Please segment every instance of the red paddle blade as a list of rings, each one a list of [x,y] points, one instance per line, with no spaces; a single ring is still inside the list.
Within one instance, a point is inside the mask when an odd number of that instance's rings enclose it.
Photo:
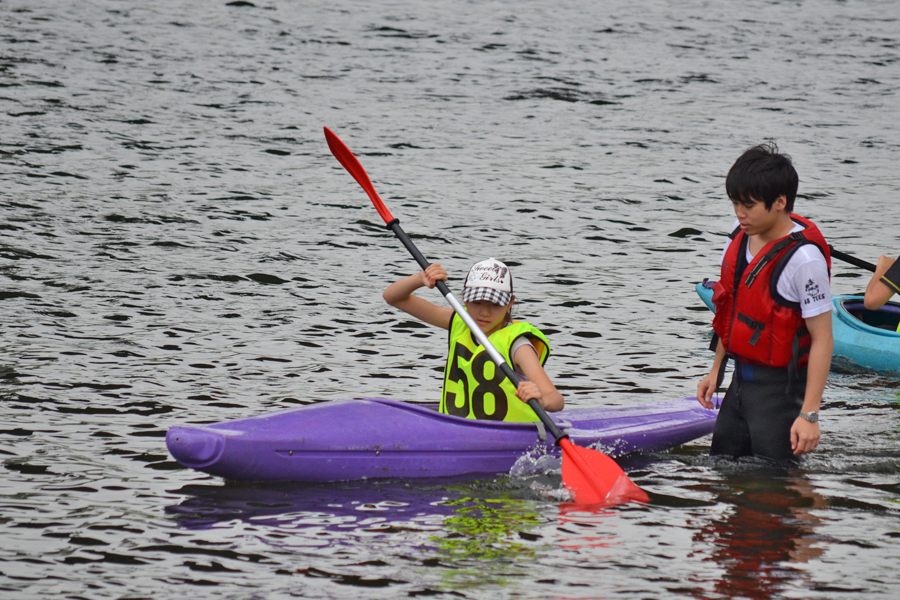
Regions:
[[[329,128],[325,127],[324,131],[327,142],[332,153],[342,165],[353,177],[366,192],[380,215],[387,224],[394,219],[389,211],[375,190],[366,172],[359,161],[349,149]]]
[[[578,504],[603,504],[609,506],[631,501],[649,502],[649,496],[629,479],[627,475],[612,458],[600,452],[576,446],[564,438],[559,441],[563,452],[562,473],[563,482],[573,493]]]

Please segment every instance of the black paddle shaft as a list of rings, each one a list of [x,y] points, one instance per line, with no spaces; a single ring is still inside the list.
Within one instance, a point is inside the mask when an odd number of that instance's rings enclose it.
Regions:
[[[874,273],[876,270],[876,265],[852,256],[837,250],[829,245],[832,256],[855,266],[865,269]]]
[[[397,217],[386,224],[386,227],[391,230],[413,257],[416,261],[423,271],[431,264],[418,249],[405,232],[400,225]],[[448,287],[444,281],[438,280],[435,285],[444,297],[451,293]]]
[[[395,218],[386,224],[387,229],[391,230],[413,257],[424,271],[430,265],[429,261],[425,258],[399,224],[399,219]],[[568,434],[563,433],[542,407],[536,399],[530,399],[527,403],[534,411],[546,428],[554,437],[558,446],[560,440],[568,438]],[[518,387],[520,380],[508,363],[504,360],[498,361],[492,356],[503,374],[512,382],[514,386]],[[436,286],[440,292],[448,301],[455,308],[458,303],[449,288],[443,280],[437,280]]]

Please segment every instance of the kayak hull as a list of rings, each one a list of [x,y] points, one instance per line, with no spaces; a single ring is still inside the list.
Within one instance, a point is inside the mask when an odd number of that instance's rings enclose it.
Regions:
[[[533,423],[508,423],[465,419],[439,413],[426,407],[383,399],[369,399],[321,403],[239,420],[197,427],[172,426],[165,439],[170,453],[182,465],[231,480],[316,482],[345,481],[380,478],[435,478],[508,473],[517,460],[532,451],[559,454],[552,439],[541,439],[542,425]],[[551,416],[576,445],[596,448],[613,456],[666,449],[711,433],[717,413],[700,407],[696,399],[688,398],[635,406],[566,410]]]
[[[896,332],[897,323],[900,318],[900,304],[890,302],[877,311],[866,310],[863,303],[863,296],[842,295],[833,297],[833,329],[835,341],[834,354],[854,366],[900,376],[900,333]],[[888,329],[877,326],[879,325],[892,327]]]
[[[862,295],[838,295],[832,297],[832,321],[835,362],[846,366],[872,370],[894,375],[900,375],[900,334],[896,330],[900,315],[900,304],[891,301],[876,311],[865,310]],[[699,282],[696,287],[697,293],[710,310],[714,310],[712,299],[713,290]]]

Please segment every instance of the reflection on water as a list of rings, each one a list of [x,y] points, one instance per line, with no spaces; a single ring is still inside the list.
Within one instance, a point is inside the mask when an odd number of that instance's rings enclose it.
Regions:
[[[544,483],[535,480],[524,482],[417,483],[383,482],[324,485],[217,486],[192,485],[173,492],[188,497],[165,511],[185,530],[221,529],[234,531],[237,521],[246,525],[269,546],[282,550],[315,548],[324,553],[342,552],[362,543],[390,549],[390,554],[401,554],[421,565],[420,579],[431,581],[432,590],[465,592],[486,585],[517,588],[516,578],[550,552],[591,571],[611,569],[624,557],[629,537],[645,530],[665,536],[664,529],[673,525],[659,519],[662,510],[691,506],[691,501],[655,495],[649,506],[631,505],[622,509],[595,508],[567,503],[559,504],[555,516],[535,504]],[[800,470],[775,468],[752,459],[733,464],[707,459],[703,461],[720,469],[716,482],[695,484],[694,516],[680,526],[688,535],[686,559],[704,561],[716,569],[716,577],[689,585],[670,585],[667,589],[698,599],[742,597],[762,600],[811,585],[804,565],[821,558],[836,541],[824,531],[821,513],[831,505]],[[327,572],[317,567],[293,570],[306,576],[363,584],[358,573],[337,571]],[[668,463],[681,472],[697,466]]]
[[[503,499],[484,497],[463,497],[446,503],[454,512],[444,520],[442,531],[429,539],[436,545],[435,558],[445,565],[455,565],[446,569],[442,581],[442,588],[455,590],[473,588],[486,583],[503,586],[509,583],[511,565],[531,563],[538,558],[538,550],[527,542],[536,540],[541,537],[529,532],[544,520],[532,500]]]
[[[727,510],[702,526],[693,536],[695,542],[710,554],[705,559],[713,561],[723,570],[714,587],[715,593],[727,598],[741,597],[762,600],[772,598],[790,590],[809,586],[808,575],[801,565],[822,557],[830,540],[818,529],[822,522],[815,511],[828,508],[828,502],[802,474],[796,471],[790,475],[758,466],[734,472],[709,491],[716,495],[716,502]],[[694,598],[710,598],[708,590],[697,590]]]
[[[446,503],[459,497],[441,481],[430,487],[419,485],[415,489],[402,483],[378,483],[334,484],[228,485],[189,485],[173,493],[189,496],[183,502],[166,508],[166,513],[174,517],[179,526],[189,529],[202,529],[220,526],[224,523],[238,520],[258,526],[293,530],[296,534],[306,526],[333,526],[343,531],[355,529],[374,531],[393,524],[423,522],[449,514],[452,510],[443,508]]]
[[[539,551],[534,543],[542,536],[530,532],[545,521],[528,486],[490,483],[460,484],[439,480],[432,484],[418,482],[413,486],[400,482],[355,483],[326,485],[212,486],[192,485],[173,492],[189,496],[178,504],[166,508],[179,527],[192,531],[217,528],[233,529],[237,521],[251,527],[270,545],[279,549],[316,548],[323,552],[341,551],[361,543],[390,545],[392,553],[401,551],[427,567],[440,577],[434,585],[441,590],[466,590],[485,584],[506,586],[509,568],[536,560]],[[330,579],[350,580],[331,572]]]

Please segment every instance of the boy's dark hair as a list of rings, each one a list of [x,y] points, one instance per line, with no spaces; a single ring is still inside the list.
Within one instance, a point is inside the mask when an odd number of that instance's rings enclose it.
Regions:
[[[778,153],[777,145],[773,142],[767,142],[746,150],[737,160],[729,171],[726,180],[726,193],[733,202],[740,202],[746,206],[751,206],[757,202],[764,202],[767,210],[771,210],[772,205],[779,196],[784,195],[787,201],[785,210],[792,213],[799,182],[797,173],[789,155]]]

